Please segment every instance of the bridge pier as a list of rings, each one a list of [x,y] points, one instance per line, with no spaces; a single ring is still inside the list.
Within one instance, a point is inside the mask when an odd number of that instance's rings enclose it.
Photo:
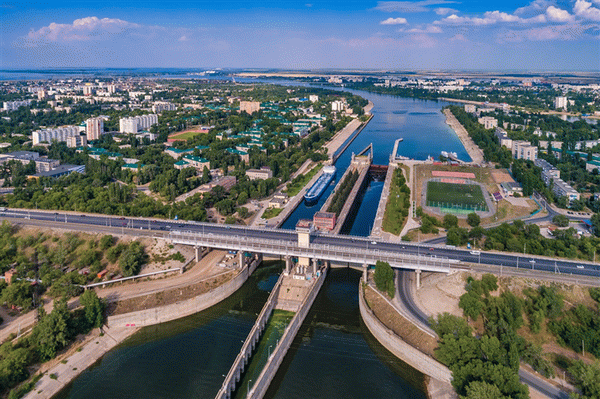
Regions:
[[[242,250],[240,250],[238,251],[239,259],[239,268],[242,269],[243,269],[244,265],[244,254]]]
[[[196,263],[200,262],[200,261],[202,258],[202,247],[200,246],[194,246],[195,252],[195,259]]]
[[[363,269],[363,273],[362,277],[364,282],[367,283],[368,269],[368,265],[366,264],[364,264],[362,265]]]
[[[290,274],[292,269],[292,265],[291,256],[287,255],[286,257],[285,255],[285,275],[289,275]]]
[[[416,269],[415,271],[416,277],[416,288],[419,289],[421,284],[421,271],[420,269]]]

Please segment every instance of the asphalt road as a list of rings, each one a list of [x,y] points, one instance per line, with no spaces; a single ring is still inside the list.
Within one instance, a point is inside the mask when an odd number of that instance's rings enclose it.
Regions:
[[[600,265],[587,262],[548,258],[530,255],[515,255],[506,253],[464,250],[446,246],[437,246],[428,244],[398,243],[344,235],[314,234],[311,243],[361,249],[375,249],[403,254],[421,255],[458,260],[462,262],[510,267],[518,269],[543,271],[582,276],[600,277]],[[20,221],[26,224],[28,220],[46,221],[49,227],[59,227],[67,225],[85,226],[87,230],[94,232],[94,227],[107,227],[118,228],[131,234],[137,229],[141,233],[178,231],[220,235],[228,235],[259,239],[266,239],[280,242],[284,241],[297,242],[297,235],[293,230],[256,228],[228,225],[170,220],[119,217],[93,214],[84,214],[16,209],[0,210],[0,219],[7,218]]]

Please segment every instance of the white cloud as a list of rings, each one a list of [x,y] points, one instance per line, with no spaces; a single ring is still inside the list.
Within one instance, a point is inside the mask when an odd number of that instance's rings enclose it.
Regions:
[[[450,8],[442,7],[441,7],[434,9],[434,10],[437,15],[442,15],[455,14],[459,12],[458,10]]]
[[[592,3],[588,2],[584,0],[577,0],[574,6],[573,12],[578,16],[584,19],[589,20],[596,21],[600,21],[600,8],[592,7]]]
[[[140,25],[119,19],[104,18],[102,19],[93,16],[74,20],[72,24],[62,24],[52,23],[37,30],[32,29],[22,40],[29,46],[34,46],[38,44],[52,42],[68,42],[85,41],[101,37],[104,35],[112,35],[122,33],[128,29],[141,27]]]
[[[489,11],[484,13],[482,17],[464,17],[453,14],[439,21],[433,22],[436,24],[470,25],[482,26],[500,23],[519,23],[523,24],[536,23],[541,23],[546,22],[546,18],[543,14],[536,17],[528,18],[522,18],[513,14],[497,11]]]
[[[186,35],[181,36],[178,40],[178,41],[183,42],[187,41],[189,40]]]
[[[454,4],[458,1],[440,0],[422,0],[420,1],[378,1],[377,6],[373,9],[386,12],[426,12],[431,10],[428,6],[437,5]]]
[[[449,39],[452,42],[466,42],[469,40],[462,34],[457,34],[455,35]]]
[[[545,41],[558,40],[565,41],[578,40],[587,36],[594,35],[593,32],[597,32],[600,30],[600,26],[596,24],[589,24],[585,25],[575,24],[566,24],[562,25],[552,25],[543,27],[539,27],[522,30],[512,30],[501,33],[498,37],[498,41],[502,43],[509,42],[536,41]]]
[[[546,10],[546,14],[549,20],[555,22],[568,22],[573,20],[573,16],[567,11],[561,9],[554,6],[549,6]]]
[[[391,25],[406,24],[407,22],[408,21],[404,18],[398,17],[400,18],[389,18],[380,22],[380,24],[385,25]]]
[[[553,4],[551,1],[545,0],[534,0],[533,2],[526,6],[516,9],[514,13],[516,15],[536,15],[543,14],[547,8]]]
[[[424,28],[420,28],[402,29],[398,31],[400,32],[413,33],[427,33],[434,34],[443,33],[442,29],[438,26],[430,25],[428,25]]]

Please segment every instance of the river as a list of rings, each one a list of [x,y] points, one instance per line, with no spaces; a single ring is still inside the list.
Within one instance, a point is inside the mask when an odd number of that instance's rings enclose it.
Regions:
[[[275,282],[281,265],[260,267],[243,287],[230,298],[207,310],[183,319],[144,329],[100,360],[96,366],[86,371],[59,395],[58,399],[94,398],[99,399],[128,399],[213,398]],[[377,342],[362,323],[358,308],[358,288],[360,273],[349,269],[331,270],[326,281],[267,394],[267,398],[295,399],[306,398],[424,398],[423,376],[397,359]],[[403,138],[397,154],[423,160],[429,155],[437,157],[442,150],[457,152],[459,159],[470,160],[459,139],[447,125],[440,110],[444,103],[393,97],[362,92],[353,92],[371,100],[375,105],[373,119],[336,162],[340,179],[350,162],[352,152],[359,152],[372,142],[374,150],[374,164],[387,164],[396,139]],[[366,189],[355,219],[349,230],[350,234],[367,236],[372,225],[384,182],[372,181]],[[284,228],[293,228],[299,218],[310,218],[320,208],[334,186],[333,182],[315,206],[307,207],[302,203],[286,222]]]

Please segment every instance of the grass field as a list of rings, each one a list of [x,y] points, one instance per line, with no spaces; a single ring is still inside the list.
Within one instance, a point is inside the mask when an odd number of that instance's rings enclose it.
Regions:
[[[181,140],[186,140],[191,139],[196,136],[202,134],[204,134],[200,132],[189,131],[187,132],[181,133],[170,136],[168,137],[171,138]]]
[[[483,194],[479,185],[444,183],[430,181],[427,185],[427,194],[426,201],[428,206],[448,208],[469,209],[479,208],[479,210],[487,210],[487,206]]]

